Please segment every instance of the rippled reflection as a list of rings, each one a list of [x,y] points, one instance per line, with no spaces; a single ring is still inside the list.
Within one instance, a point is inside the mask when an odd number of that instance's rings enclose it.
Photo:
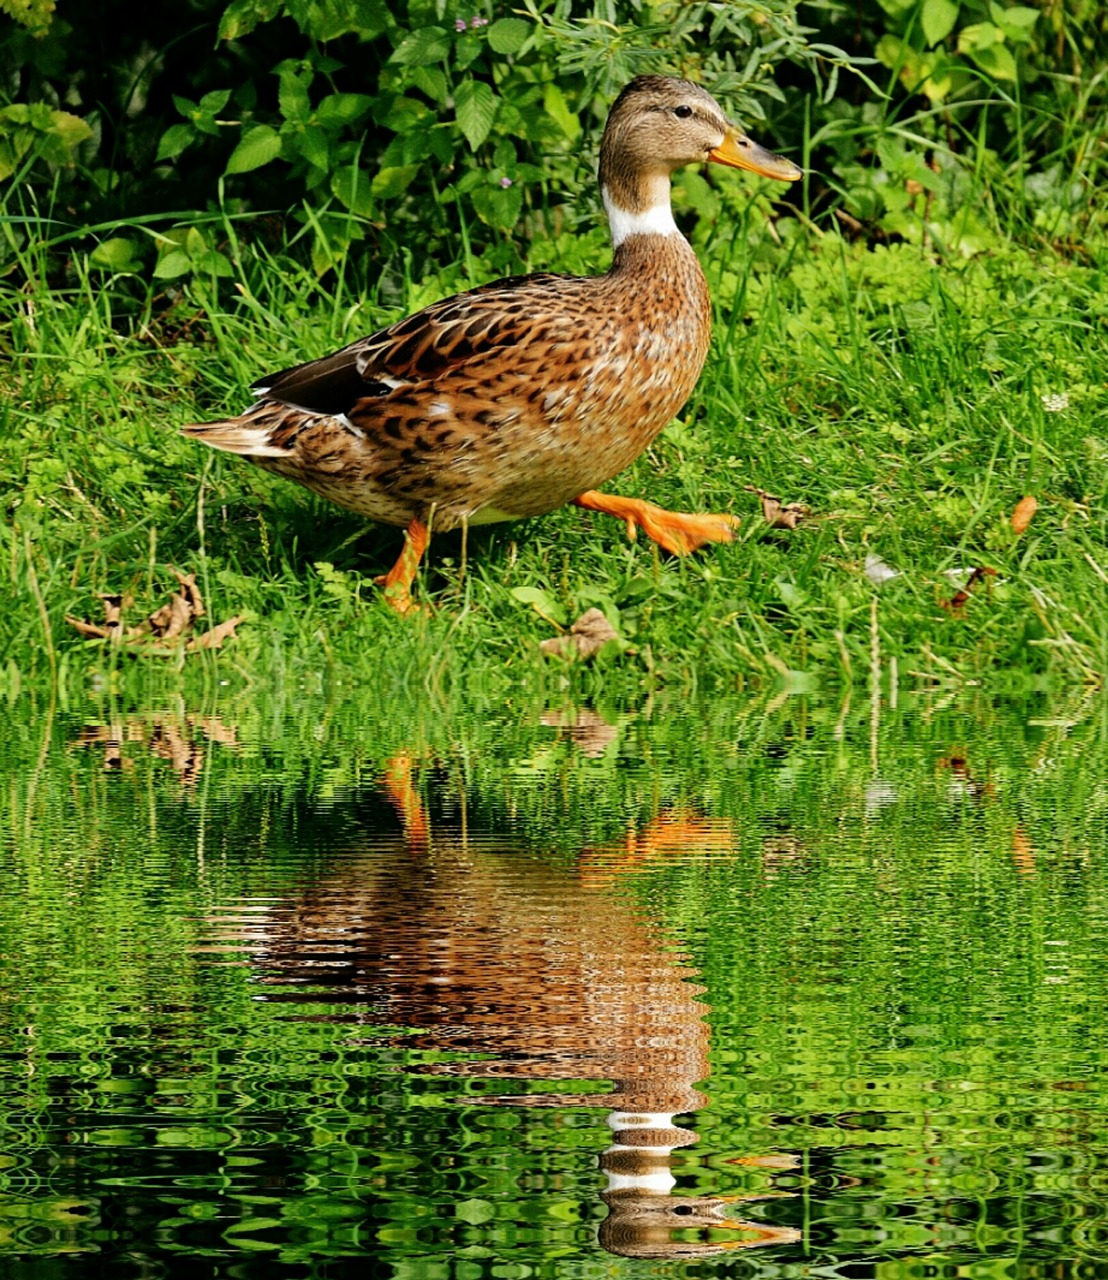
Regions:
[[[345,1280],[380,1274],[400,1280],[583,1280],[644,1275],[865,1280],[1080,1280],[1101,1274],[1108,1251],[1108,1053],[1102,1033],[1108,995],[1108,722],[1094,698],[1045,715],[928,695],[911,710],[791,701],[597,710],[570,704],[450,715],[372,690],[275,709],[249,689],[238,701],[16,715],[0,764],[0,1271],[4,1279]]]
[[[250,917],[248,930],[215,932],[216,940],[246,939],[263,985],[306,984],[310,989],[271,995],[267,999],[295,1003],[342,1002],[341,1019],[414,1029],[405,1046],[466,1056],[425,1066],[424,1072],[490,1082],[592,1083],[596,1092],[541,1090],[485,1094],[488,1106],[607,1107],[611,1143],[600,1157],[608,1215],[599,1227],[599,1242],[613,1253],[642,1258],[693,1257],[798,1239],[794,1229],[730,1218],[728,1205],[751,1197],[673,1195],[672,1152],[698,1139],[674,1117],[696,1112],[706,1100],[696,1085],[708,1075],[709,1033],[702,987],[670,938],[613,886],[623,868],[699,845],[719,851],[730,847],[728,827],[665,812],[640,836],[629,834],[625,850],[593,850],[565,869],[473,832],[433,829],[411,783],[411,760],[401,755],[384,771],[387,793],[402,821],[403,839],[363,852],[345,850],[339,868],[322,876],[301,895]],[[225,927],[225,914],[210,923]]]

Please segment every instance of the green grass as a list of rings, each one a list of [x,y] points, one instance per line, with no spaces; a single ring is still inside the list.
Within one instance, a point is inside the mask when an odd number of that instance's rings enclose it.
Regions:
[[[232,281],[194,278],[167,297],[71,258],[62,283],[26,248],[2,304],[15,362],[0,398],[0,475],[10,516],[0,533],[9,607],[0,614],[0,671],[9,691],[58,671],[123,661],[67,626],[65,615],[98,619],[101,592],[129,594],[134,622],[165,601],[175,585],[169,566],[196,572],[214,621],[245,612],[248,620],[215,661],[252,678],[297,679],[329,668],[352,680],[565,680],[562,666],[539,655],[538,643],[594,604],[607,612],[623,640],[597,662],[604,680],[712,688],[784,680],[793,688],[870,679],[1020,685],[1101,683],[1108,672],[1108,427],[1105,422],[1105,286],[1102,250],[1058,251],[1032,234],[936,244],[929,238],[868,247],[798,220],[768,221],[765,199],[730,181],[695,234],[718,309],[713,354],[687,411],[611,489],[684,510],[726,510],[743,517],[737,542],[676,561],[626,538],[618,522],[572,509],[471,534],[464,578],[457,537],[436,538],[416,589],[431,611],[401,620],[386,608],[371,580],[396,558],[399,532],[366,524],[287,483],[178,437],[180,424],[244,407],[252,378],[331,349],[413,308],[482,278],[464,254],[432,280],[411,281],[400,262],[383,263],[379,280],[319,281],[290,255],[243,241],[227,221],[220,246],[235,265]],[[596,232],[533,245],[525,266],[591,272],[607,263],[606,235]],[[810,507],[812,517],[794,531],[767,528],[751,484]],[[996,570],[957,614],[942,607],[959,585],[947,574],[980,566]],[[1017,537],[1008,519],[1025,494],[1040,504],[1028,530]],[[136,656],[139,663],[214,667],[209,656]],[[878,586],[864,572],[873,555],[899,575]]]

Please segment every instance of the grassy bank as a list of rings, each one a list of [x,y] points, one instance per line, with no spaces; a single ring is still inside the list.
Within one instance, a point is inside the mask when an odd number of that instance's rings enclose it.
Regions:
[[[729,510],[743,519],[736,542],[678,561],[627,539],[617,522],[574,509],[471,534],[464,577],[457,537],[437,538],[416,590],[432,609],[408,620],[391,615],[371,581],[396,557],[398,531],[373,527],[233,458],[218,457],[177,436],[178,425],[245,406],[251,379],[334,347],[436,297],[516,267],[594,272],[608,261],[603,230],[532,244],[527,262],[458,260],[427,281],[408,279],[402,260],[382,264],[379,278],[316,277],[285,250],[242,239],[229,219],[202,229],[230,266],[229,276],[199,270],[170,293],[72,257],[61,281],[25,249],[17,287],[2,298],[14,362],[0,400],[0,470],[10,516],[2,531],[8,607],[0,617],[0,661],[10,691],[66,665],[71,671],[114,661],[193,666],[213,659],[141,641],[132,657],[114,659],[106,642],[81,636],[65,619],[101,620],[100,592],[127,596],[127,621],[139,622],[178,589],[170,565],[195,576],[209,611],[204,625],[244,617],[215,660],[256,678],[293,679],[331,666],[357,681],[459,676],[507,681],[562,678],[537,645],[593,605],[602,608],[621,637],[597,661],[627,682],[719,686],[784,679],[793,687],[867,679],[879,665],[883,682],[1100,683],[1108,671],[1108,430],[1105,426],[1103,254],[1021,226],[1014,235],[969,192],[961,225],[918,222],[919,236],[873,244],[797,218],[775,219],[765,199],[733,180],[714,193],[693,175],[677,198],[704,211],[694,234],[716,301],[713,354],[692,402],[644,458],[609,488],[683,510]],[[770,526],[756,488],[808,509],[796,528]],[[1013,510],[1029,496],[1038,507],[1022,533],[1012,527]],[[974,568],[981,573],[959,608],[956,594]]]

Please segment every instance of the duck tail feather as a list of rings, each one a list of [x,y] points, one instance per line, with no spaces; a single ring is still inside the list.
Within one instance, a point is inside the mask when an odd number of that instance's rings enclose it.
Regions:
[[[240,418],[233,418],[218,421],[185,425],[181,429],[182,435],[197,439],[218,450],[250,457],[288,457],[288,450],[272,443],[270,426],[251,423]]]

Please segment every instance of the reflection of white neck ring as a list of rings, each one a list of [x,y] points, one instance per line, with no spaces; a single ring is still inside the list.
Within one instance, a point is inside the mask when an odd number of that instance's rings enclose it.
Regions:
[[[661,1113],[612,1111],[607,1118],[607,1122],[610,1128],[617,1133],[624,1130],[670,1128],[673,1124],[675,1113]]]
[[[653,1195],[668,1196],[676,1184],[676,1178],[669,1170],[664,1168],[646,1174],[636,1175],[610,1172],[606,1172],[607,1181],[606,1192],[640,1191]]]

